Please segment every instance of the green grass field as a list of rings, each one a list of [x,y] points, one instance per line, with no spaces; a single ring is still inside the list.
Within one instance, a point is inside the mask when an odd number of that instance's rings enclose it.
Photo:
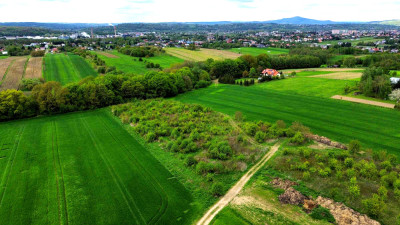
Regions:
[[[111,114],[108,109],[8,122],[0,124],[0,172],[0,224],[126,224],[190,224],[195,213],[191,195],[142,145],[133,138]]]
[[[97,72],[80,56],[69,53],[67,54],[46,54],[45,59],[44,78],[48,81],[58,81],[64,85],[71,82],[75,82],[80,80],[88,76],[98,76]]]
[[[289,53],[289,49],[275,48],[263,48],[247,47],[243,47],[241,48],[234,48],[230,50],[230,51],[241,54],[249,54],[255,56],[257,56],[261,54],[267,54],[274,55],[287,54]]]
[[[339,42],[348,42],[352,43],[353,46],[355,46],[360,42],[374,42],[383,40],[385,39],[376,39],[372,37],[363,37],[365,38],[353,39],[354,40],[350,39],[336,40],[328,41],[324,41],[319,44],[323,44],[324,45],[329,44],[334,45],[338,43]]]
[[[312,132],[346,143],[353,139],[358,139],[367,147],[377,150],[385,149],[400,156],[398,149],[400,142],[400,130],[398,125],[400,121],[400,112],[394,110],[330,99],[333,94],[341,94],[343,90],[340,86],[352,81],[334,80],[311,78],[295,78],[246,87],[235,85],[213,85],[207,88],[181,95],[175,98],[178,100],[191,103],[200,103],[227,114],[234,115],[236,111],[241,111],[249,120],[262,120],[272,122],[281,119],[289,123],[299,121],[311,128]]]
[[[132,57],[115,51],[111,52],[108,52],[114,55],[118,56],[118,58],[110,58],[101,54],[97,54],[99,58],[105,61],[107,66],[114,66],[118,69],[126,73],[143,74],[152,70],[147,68],[145,62],[140,62],[137,57]],[[160,64],[162,68],[167,68],[176,63],[180,63],[185,60],[172,56],[165,54],[154,57],[144,58],[142,59],[152,63],[156,64]]]

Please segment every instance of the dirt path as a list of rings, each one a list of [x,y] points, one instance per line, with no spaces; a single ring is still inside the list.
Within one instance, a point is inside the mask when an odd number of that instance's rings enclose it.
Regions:
[[[336,95],[331,97],[331,98],[335,99],[348,101],[352,102],[365,104],[377,106],[388,108],[392,108],[392,110],[395,106],[394,104],[386,103],[375,101],[362,99],[350,97],[343,96],[339,95]]]
[[[222,198],[209,209],[206,213],[197,223],[197,225],[206,225],[210,224],[210,223],[216,215],[236,197],[245,185],[256,172],[263,167],[266,163],[278,150],[280,146],[280,142],[279,142],[273,146],[267,154],[256,164],[247,172],[241,178]]]

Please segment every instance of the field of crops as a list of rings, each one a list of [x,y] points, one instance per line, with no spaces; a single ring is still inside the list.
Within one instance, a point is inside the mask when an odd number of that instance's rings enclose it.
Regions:
[[[2,80],[10,65],[14,60],[14,58],[4,58],[6,59],[1,59],[0,62],[0,81]]]
[[[400,112],[388,109],[331,99],[332,93],[336,91],[344,91],[339,86],[352,81],[323,79],[319,78],[296,78],[279,81],[275,81],[248,87],[244,87],[237,85],[222,85],[214,86],[178,96],[176,99],[185,102],[204,104],[224,113],[231,115],[240,110],[249,120],[262,120],[272,122],[282,119],[289,123],[299,121],[311,128],[312,132],[346,143],[353,139],[359,139],[365,146],[378,150],[385,149],[400,156],[398,149],[400,142],[400,130],[398,125],[400,121]],[[332,91],[330,87],[334,87]]]
[[[73,54],[67,53],[69,54],[46,54],[45,59],[44,77],[46,81],[57,81],[63,84],[63,85],[72,82],[78,81],[88,76],[97,76],[97,72],[81,57]]]
[[[24,78],[30,79],[35,78],[41,78],[42,76],[42,67],[43,57],[31,57],[28,62],[26,69]]]
[[[116,51],[111,52],[107,53],[117,56],[112,58],[103,54],[104,53],[98,53],[98,57],[105,61],[107,66],[114,66],[118,69],[126,73],[140,74],[144,74],[152,69],[146,68],[146,64],[144,61],[151,62],[155,64],[159,64],[163,68],[167,68],[176,63],[185,61],[176,57],[165,54],[153,57],[143,58],[143,62],[139,62],[139,58],[125,55]]]
[[[244,55],[245,54],[249,54],[255,56],[257,56],[261,54],[278,55],[284,54],[288,54],[289,53],[289,49],[273,48],[263,48],[247,47],[244,47],[240,48],[234,48],[229,51]]]
[[[10,122],[0,124],[0,132],[1,136],[0,145],[0,224],[160,224],[189,224],[194,214],[191,194],[139,143],[131,136],[111,114],[108,109]]]
[[[195,51],[189,50],[182,48],[167,48],[165,49],[168,54],[169,54],[187,61],[205,61],[210,58],[214,59],[215,60],[234,59],[238,58],[240,55],[236,53],[228,51],[212,49],[206,49],[202,48],[198,50]]]
[[[15,57],[14,59],[8,68],[4,77],[3,78],[0,88],[0,90],[13,89],[18,89],[21,80],[24,74],[25,70],[25,66],[27,62],[27,57]]]

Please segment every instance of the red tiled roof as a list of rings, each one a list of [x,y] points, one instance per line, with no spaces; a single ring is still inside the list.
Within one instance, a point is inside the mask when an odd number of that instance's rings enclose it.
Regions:
[[[272,76],[276,76],[280,73],[274,69],[264,69],[262,72],[263,75],[267,75],[265,74]]]

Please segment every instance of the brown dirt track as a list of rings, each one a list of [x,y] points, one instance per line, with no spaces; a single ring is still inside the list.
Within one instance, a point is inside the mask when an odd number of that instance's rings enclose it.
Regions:
[[[19,85],[24,73],[25,66],[26,60],[27,62],[27,57],[16,57],[15,60],[10,67],[0,87],[0,90],[13,89],[18,89]]]
[[[318,78],[335,79],[340,79],[338,80],[347,79],[352,79],[359,78],[363,75],[362,74],[361,72],[339,72],[335,73],[326,74],[310,76],[307,77],[314,78]]]
[[[358,103],[371,105],[388,108],[392,108],[392,110],[395,106],[394,104],[386,103],[375,101],[363,99],[356,98],[343,96],[339,95],[336,95],[331,97],[331,98],[335,99],[348,101]]]
[[[28,64],[26,69],[24,78],[30,79],[35,78],[41,78],[42,76],[42,67],[43,57],[31,57],[29,60]]]
[[[101,55],[103,55],[109,58],[119,58],[119,57],[110,53],[101,51],[97,51],[95,52]]]
[[[246,172],[236,184],[216,203],[209,209],[206,213],[197,223],[197,225],[208,225],[218,213],[234,199],[239,193],[243,188],[245,185],[258,170],[262,168],[269,160],[278,150],[280,146],[280,142],[276,143],[266,155],[247,172]]]
[[[3,79],[4,75],[6,72],[11,63],[15,58],[10,57],[5,59],[0,60],[0,82]]]

